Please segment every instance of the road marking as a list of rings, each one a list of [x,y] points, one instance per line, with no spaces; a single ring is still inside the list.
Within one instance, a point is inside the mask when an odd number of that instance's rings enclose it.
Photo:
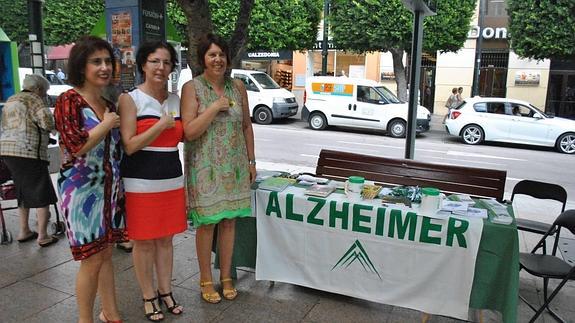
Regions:
[[[402,149],[405,147],[401,146],[395,146],[379,144],[358,143],[356,142],[338,141],[336,142],[338,143],[355,145],[370,146],[382,148],[389,148],[398,149]]]
[[[316,159],[320,157],[318,155],[314,155],[300,154],[300,156],[305,157],[307,157],[316,158]]]
[[[470,157],[483,158],[500,159],[505,160],[522,161],[526,161],[528,160],[513,158],[496,156],[480,154],[475,153],[471,153],[456,151],[447,151],[446,155],[459,156]]]
[[[350,149],[350,147],[338,146],[330,146],[323,144],[304,144],[307,146],[320,147],[324,149],[340,150],[346,152],[354,152],[361,153],[361,152],[373,154],[377,154],[377,152],[373,150],[363,149]]]
[[[257,168],[260,170],[283,171],[290,173],[290,174],[295,173],[305,173],[303,172],[311,173],[315,173],[315,168],[298,165],[296,165],[281,163],[267,162],[258,160]]]
[[[478,161],[468,160],[464,160],[465,163],[485,164],[491,165],[504,166],[505,166],[505,164],[495,163]],[[430,156],[427,158],[444,160],[448,160],[452,161],[454,159],[450,158],[440,157],[432,156]],[[467,166],[455,163],[451,163],[447,162],[449,163],[442,163],[456,166]]]

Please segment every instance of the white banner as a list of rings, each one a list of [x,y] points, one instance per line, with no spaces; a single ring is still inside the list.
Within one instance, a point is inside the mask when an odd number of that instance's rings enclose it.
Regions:
[[[364,201],[352,203],[339,194],[332,194],[326,199],[304,196],[302,189],[291,187],[280,193],[260,190],[256,191],[257,247],[256,280],[280,281],[346,295],[381,303],[410,308],[433,314],[450,316],[466,320],[468,316],[469,300],[474,274],[475,261],[483,227],[482,219],[457,217],[435,219],[419,216],[407,209],[392,209],[373,202]]]

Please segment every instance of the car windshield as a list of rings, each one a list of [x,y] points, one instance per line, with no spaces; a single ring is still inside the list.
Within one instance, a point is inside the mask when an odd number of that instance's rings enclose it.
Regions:
[[[401,103],[401,101],[388,89],[384,86],[379,86],[374,88],[390,103]]]
[[[266,74],[264,73],[256,73],[252,74],[252,76],[261,86],[264,89],[279,89],[280,87],[273,79]]]
[[[530,107],[535,110],[542,115],[547,118],[551,117],[551,116],[546,114],[538,108],[535,106],[531,104],[529,104]]]

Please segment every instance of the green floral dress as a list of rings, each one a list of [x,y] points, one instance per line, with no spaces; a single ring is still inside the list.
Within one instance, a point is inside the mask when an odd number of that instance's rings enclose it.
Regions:
[[[242,127],[243,111],[240,103],[242,99],[241,93],[233,84],[232,79],[226,77],[225,86],[225,95],[236,102],[228,111],[219,113],[202,136],[192,141],[185,141],[184,152],[188,216],[196,227],[207,224],[214,224],[219,222],[223,219],[229,219],[239,217],[246,217],[251,215],[250,200],[250,178],[248,158],[246,144]],[[201,75],[193,80],[199,105],[198,113],[205,111],[210,104],[219,98],[208,81]]]

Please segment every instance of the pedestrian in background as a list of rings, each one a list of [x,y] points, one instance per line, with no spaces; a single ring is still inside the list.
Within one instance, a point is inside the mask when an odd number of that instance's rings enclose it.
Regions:
[[[64,81],[66,80],[66,76],[64,72],[63,72],[61,68],[58,68],[56,76],[61,80]]]
[[[74,259],[82,262],[76,277],[76,295],[79,313],[79,323],[92,322],[95,297],[99,294],[102,308],[98,318],[105,322],[121,322],[116,303],[115,293],[114,272],[112,258],[113,243],[124,239],[124,224],[121,200],[123,196],[120,177],[120,162],[122,155],[119,130],[120,120],[113,103],[103,98],[103,90],[110,82],[114,73],[112,49],[107,41],[97,37],[87,36],[78,40],[71,50],[69,58],[69,83],[74,87],[58,97],[55,109],[56,126],[60,134],[60,144],[62,164],[58,180],[58,188],[63,212],[67,222],[67,234]]]
[[[183,140],[183,131],[180,115],[180,98],[175,94],[169,93],[166,86],[170,74],[175,68],[177,63],[175,49],[169,44],[161,41],[142,43],[136,54],[136,65],[144,80],[137,88],[120,96],[121,131],[125,154],[122,163],[122,174],[126,195],[126,209],[127,229],[130,240],[134,242],[133,255],[134,269],[143,296],[145,316],[150,321],[159,321],[165,319],[158,303],[158,297],[165,304],[169,312],[176,315],[183,314],[183,307],[176,302],[172,295],[171,285],[173,262],[173,236],[186,230],[184,178],[177,145]],[[154,286],[154,267],[156,272],[157,290]]]
[[[458,89],[454,87],[453,89],[452,87],[452,92],[447,101],[446,102],[445,106],[448,110],[446,115],[444,118],[443,122],[445,123],[445,121],[448,117],[449,118],[451,110],[457,106],[459,101],[458,96]]]
[[[457,98],[457,103],[456,107],[457,106],[461,103],[463,102],[463,97],[462,95],[463,91],[463,87],[459,87],[458,89]]]
[[[218,224],[218,242],[220,266],[220,282],[222,286],[222,294],[225,299],[232,300],[238,295],[231,278],[231,263],[235,234],[235,218],[251,216],[250,201],[250,183],[255,180],[256,173],[254,151],[254,140],[248,105],[247,93],[242,82],[229,77],[229,47],[221,37],[211,34],[202,37],[197,46],[198,62],[204,69],[203,73],[183,86],[181,107],[185,138],[185,168],[188,214],[196,228],[196,248],[200,270],[201,298],[210,303],[217,303],[221,301],[221,295],[213,287],[211,268],[211,251],[215,225]]]
[[[42,247],[46,247],[58,241],[56,237],[48,236],[47,227],[50,218],[49,205],[57,203],[57,199],[48,170],[49,160],[47,152],[50,132],[55,130],[54,120],[49,108],[45,106],[43,101],[50,86],[50,82],[42,76],[34,74],[26,75],[23,81],[23,91],[8,98],[2,110],[2,116],[0,142],[0,154],[4,162],[10,171],[15,186],[20,224],[17,242],[24,242],[36,239],[38,244]],[[29,224],[29,214],[30,208],[35,208],[38,221],[37,233],[31,230]]]

